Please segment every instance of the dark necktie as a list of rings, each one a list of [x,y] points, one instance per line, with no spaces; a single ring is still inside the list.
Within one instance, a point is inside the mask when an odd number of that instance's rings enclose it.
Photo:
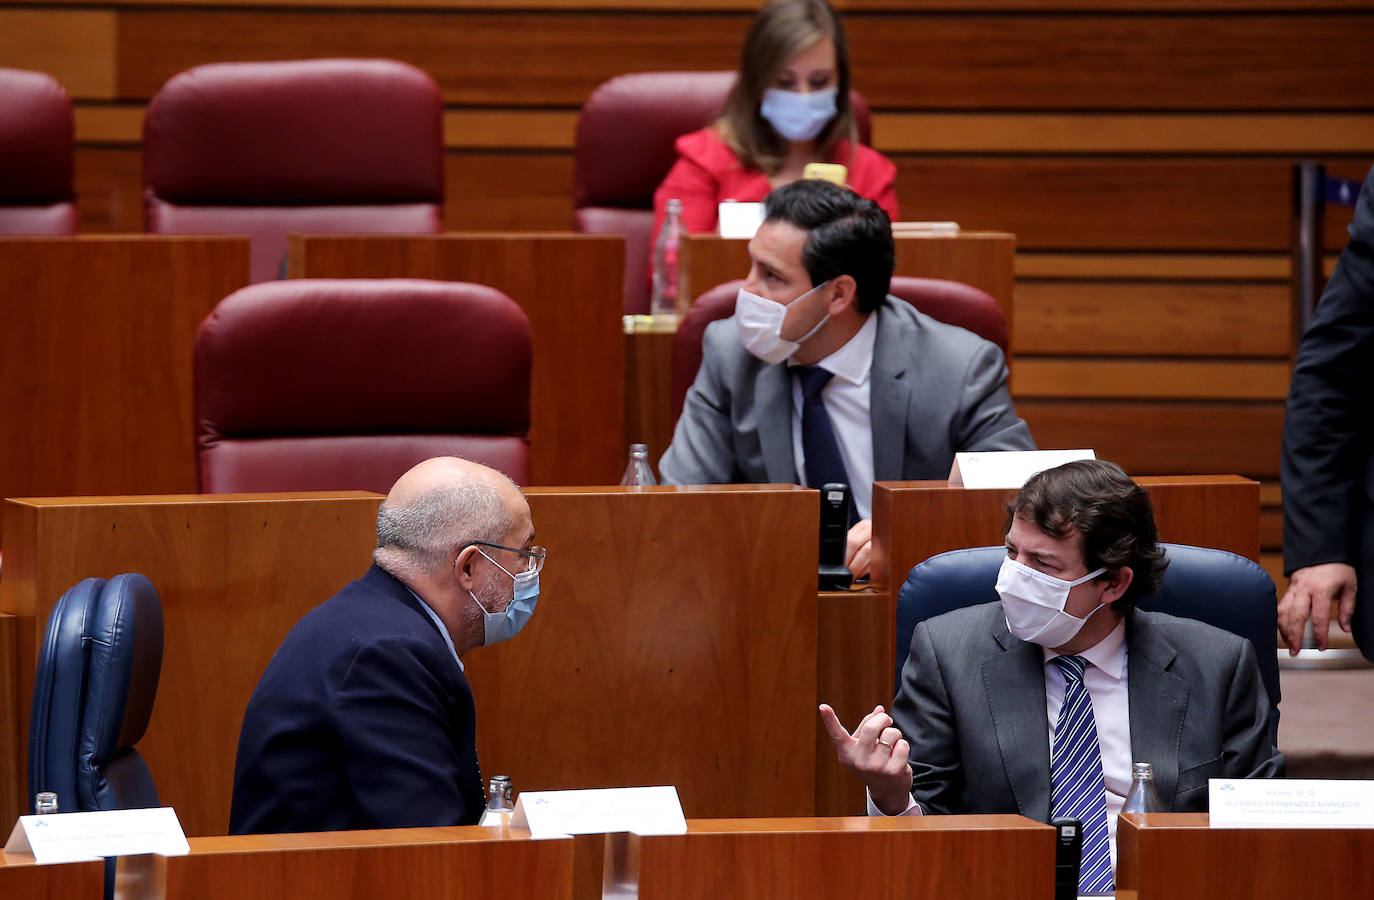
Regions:
[[[832,372],[818,366],[794,367],[802,390],[801,436],[807,485],[818,490],[828,483],[850,484],[831,418],[822,399],[822,391],[833,376]],[[852,524],[854,507],[851,498],[850,517]]]
[[[1079,882],[1079,894],[1109,893],[1114,889],[1110,855],[1103,767],[1091,699],[1083,683],[1083,674],[1088,662],[1081,656],[1059,656],[1052,660],[1064,675],[1066,688],[1054,736],[1051,758],[1052,795],[1052,815],[1080,819],[1083,835]]]

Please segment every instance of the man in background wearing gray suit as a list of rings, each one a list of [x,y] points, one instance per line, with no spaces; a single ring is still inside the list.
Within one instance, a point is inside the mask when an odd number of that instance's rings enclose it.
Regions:
[[[846,561],[857,576],[868,570],[872,481],[946,478],[956,451],[1035,449],[1027,425],[1016,415],[1006,385],[1007,367],[999,348],[968,331],[936,321],[887,293],[895,261],[890,221],[879,206],[848,189],[818,180],[801,180],[776,189],[765,199],[765,221],[749,244],[751,268],[732,317],[709,325],[703,337],[703,360],[660,468],[664,483],[802,483],[816,488],[829,480],[849,483],[855,506]]]
[[[1166,565],[1148,495],[1112,462],[1082,460],[1040,473],[1028,480],[1010,505],[1005,541],[1008,551],[996,584],[1001,601],[956,610],[917,625],[891,717],[879,706],[848,734],[828,705],[820,713],[842,764],[861,774],[869,788],[871,814],[1016,813],[1041,821],[1067,813],[1083,822],[1083,877],[1087,875],[1095,819],[1102,876],[1110,880],[1116,818],[1130,786],[1132,761],[1150,762],[1164,811],[1206,811],[1209,778],[1271,777],[1283,774],[1283,757],[1272,744],[1275,717],[1249,640],[1200,622],[1135,609],[1136,598],[1154,591]],[[1080,798],[1061,791],[1071,775],[1079,776]],[[1083,765],[1070,774],[1064,766],[1075,752]]]

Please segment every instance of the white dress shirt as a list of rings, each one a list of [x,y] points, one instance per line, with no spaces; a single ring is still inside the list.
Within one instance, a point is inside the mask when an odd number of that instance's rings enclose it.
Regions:
[[[870,314],[861,329],[844,345],[815,364],[831,372],[834,376],[822,391],[822,401],[831,419],[850,484],[851,493],[860,519],[871,519],[874,471],[870,396],[871,392],[870,373],[872,366],[878,316]],[[791,425],[794,460],[800,483],[810,487],[821,487],[807,484],[801,425],[803,397],[799,379],[794,373],[791,377],[794,413]]]
[[[1112,863],[1114,870],[1117,856],[1116,841],[1117,817],[1131,786],[1132,770],[1124,619],[1102,641],[1078,654],[1092,663],[1085,669],[1083,679],[1092,703],[1104,773],[1108,830]],[[1044,649],[1046,707],[1048,723],[1048,746],[1052,748],[1057,723],[1065,692],[1065,680],[1061,670],[1050,662],[1058,653]],[[910,798],[908,806],[900,815],[920,815],[924,811]],[[875,805],[870,795],[867,800],[868,815],[885,815]]]

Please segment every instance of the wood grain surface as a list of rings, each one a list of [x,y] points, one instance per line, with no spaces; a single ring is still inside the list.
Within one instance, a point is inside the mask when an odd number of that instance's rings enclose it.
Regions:
[[[222,298],[248,282],[248,241],[237,237],[90,236],[73,238],[0,238],[0,268],[5,283],[0,295],[0,430],[0,497],[72,494],[154,493],[195,490],[191,398],[191,350],[199,323]]]
[[[7,814],[16,811],[28,812],[26,754],[19,752],[21,747],[18,737],[27,727],[20,719],[20,710],[29,710],[30,700],[20,698],[19,656],[21,616],[10,613],[0,613],[0,821],[7,820]]]
[[[100,861],[46,865],[37,865],[30,854],[18,854],[0,853],[0,896],[26,900],[75,900],[79,898],[101,898],[104,888],[104,863]]]
[[[1123,817],[1118,827],[1117,896],[1126,900],[1285,900],[1296,897],[1374,898],[1374,883],[1363,876],[1374,849],[1374,831],[1369,829],[1233,828],[1209,828],[1207,814],[1154,814]]]
[[[935,481],[876,482],[874,488],[873,586],[877,590],[890,590],[894,598],[913,566],[938,553],[956,549],[1001,544],[1006,517],[1005,504],[1016,492],[1001,490],[970,490]],[[1218,476],[1148,476],[1135,478],[1150,494],[1161,541],[1219,548],[1258,560],[1258,532],[1259,484],[1246,478],[1222,475]]]
[[[848,818],[826,819],[760,819],[690,822],[688,834],[656,836],[617,835],[609,838],[608,896],[636,896],[643,900],[671,900],[705,897],[861,897],[871,900],[924,897],[1049,900],[1053,889],[1053,829],[1017,816],[934,816],[891,819]]]
[[[291,236],[288,243],[288,272],[293,277],[412,277],[481,283],[496,288],[517,302],[529,318],[533,340],[530,446],[533,485],[615,484],[623,473],[626,457],[624,426],[624,349],[619,316],[625,242],[620,237],[591,235],[442,235],[412,236]]]
[[[713,488],[610,489],[591,491],[533,489],[527,492],[540,542],[549,547],[539,611],[517,639],[473,653],[465,664],[478,706],[478,746],[484,772],[510,774],[518,791],[675,784],[687,816],[811,814],[814,804],[816,668],[816,585],[818,508],[817,493],[790,486],[732,486]]]

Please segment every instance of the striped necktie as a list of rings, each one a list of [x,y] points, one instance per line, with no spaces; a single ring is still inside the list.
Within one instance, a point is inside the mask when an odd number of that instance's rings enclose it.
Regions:
[[[1064,674],[1066,688],[1056,727],[1051,756],[1052,816],[1078,818],[1082,826],[1083,840],[1079,879],[1079,894],[1099,894],[1114,891],[1110,854],[1103,768],[1091,700],[1083,682],[1083,674],[1088,662],[1081,656],[1059,656],[1052,660]]]

